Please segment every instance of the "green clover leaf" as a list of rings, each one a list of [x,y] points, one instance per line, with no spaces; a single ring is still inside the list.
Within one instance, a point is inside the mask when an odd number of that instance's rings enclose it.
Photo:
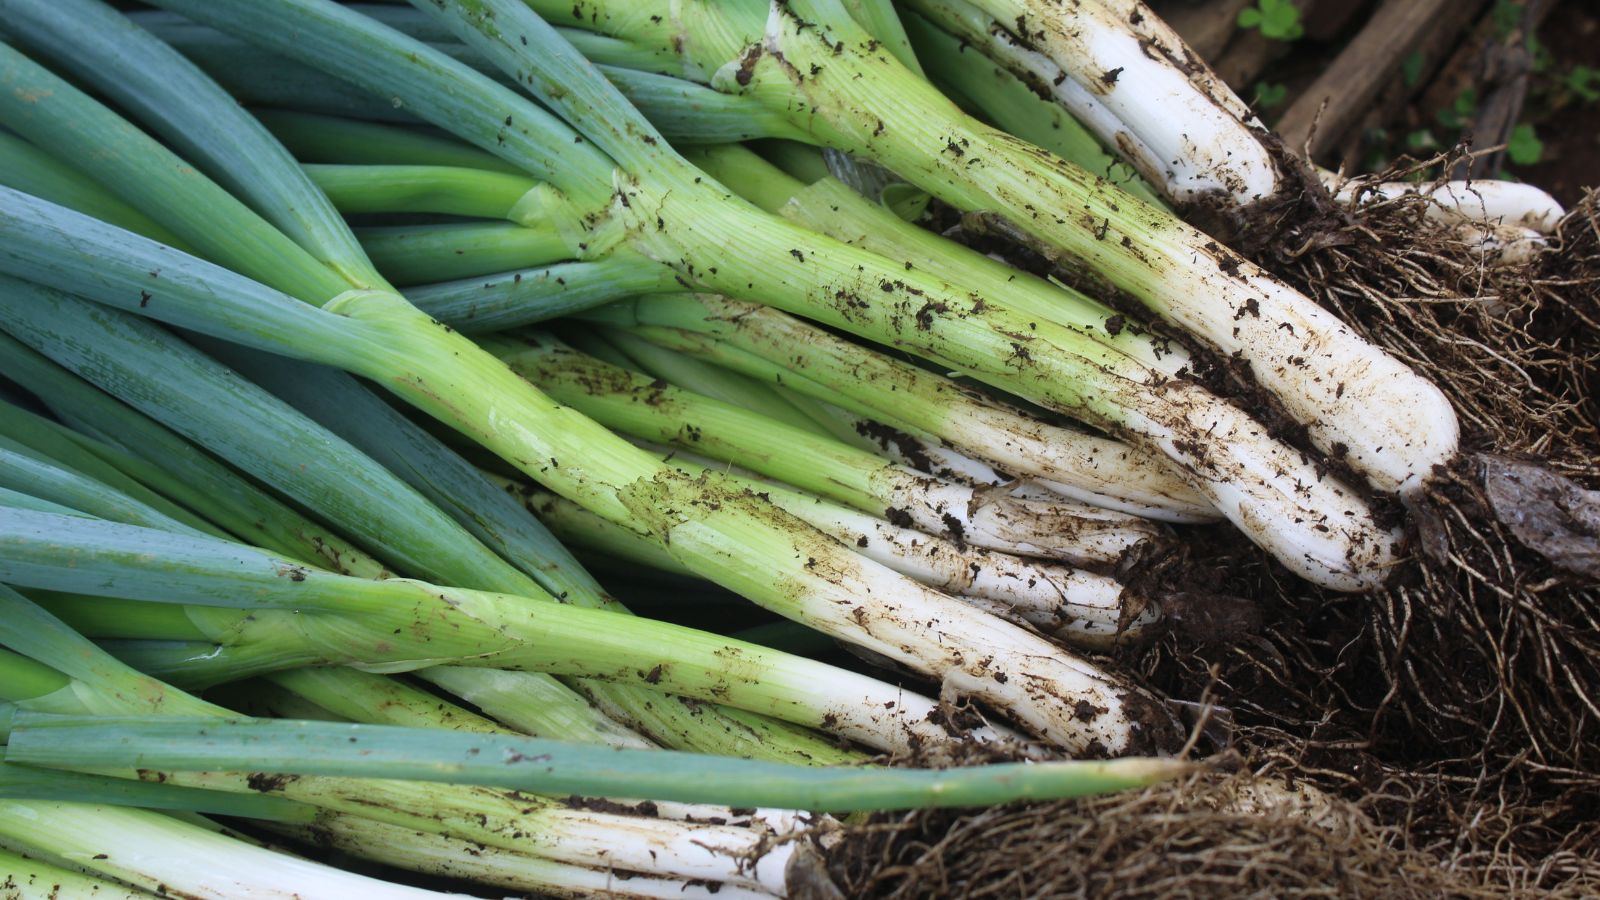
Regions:
[[[1537,136],[1533,125],[1524,123],[1516,126],[1511,133],[1506,148],[1507,155],[1511,162],[1517,165],[1532,165],[1538,163],[1542,158],[1544,146],[1542,142]]]
[[[1245,29],[1258,28],[1262,35],[1271,39],[1283,41],[1293,41],[1303,36],[1304,32],[1299,10],[1291,0],[1257,0],[1257,6],[1242,8],[1237,19],[1238,26]]]
[[[1564,80],[1565,87],[1586,102],[1594,102],[1600,99],[1600,69],[1582,65],[1577,65],[1570,71]]]
[[[1287,89],[1286,85],[1263,82],[1258,82],[1255,86],[1255,93],[1252,105],[1259,109],[1270,109],[1279,105],[1284,101],[1287,95]]]

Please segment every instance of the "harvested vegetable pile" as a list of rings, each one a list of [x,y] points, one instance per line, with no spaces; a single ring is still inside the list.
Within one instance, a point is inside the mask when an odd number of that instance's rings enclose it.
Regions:
[[[1222,13],[1250,35],[1217,38],[1217,11],[1167,5],[1185,35],[1221,54],[1216,73],[1143,3],[954,0],[667,3],[417,0],[412,7],[309,0],[162,0],[119,11],[97,0],[0,0],[0,863],[16,894],[231,896],[479,895],[766,896],[1328,893],[1434,896],[1597,889],[1600,697],[1600,427],[1600,208],[1486,176],[1496,155],[1455,150],[1364,175],[1351,164],[1380,127],[1361,108],[1414,111],[1420,90],[1383,88],[1385,70],[1460,72],[1404,56],[1487,41],[1495,93],[1458,123],[1469,139],[1527,155],[1515,64],[1549,5],[1530,0],[1484,38],[1469,11],[1431,34],[1397,4],[1382,4],[1327,70],[1361,72],[1346,98],[1302,79],[1274,136],[1235,91],[1275,65],[1313,4],[1266,3]]]

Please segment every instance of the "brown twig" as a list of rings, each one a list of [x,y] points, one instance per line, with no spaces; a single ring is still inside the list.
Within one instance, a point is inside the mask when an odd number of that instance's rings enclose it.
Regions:
[[[1470,147],[1486,147],[1506,144],[1518,121],[1527,92],[1533,61],[1529,39],[1554,5],[1553,0],[1525,0],[1518,27],[1486,53],[1481,70],[1482,83],[1495,83],[1495,87],[1485,98],[1467,129],[1464,138]],[[1502,150],[1476,159],[1463,171],[1455,173],[1458,177],[1486,177],[1500,172],[1506,153]]]

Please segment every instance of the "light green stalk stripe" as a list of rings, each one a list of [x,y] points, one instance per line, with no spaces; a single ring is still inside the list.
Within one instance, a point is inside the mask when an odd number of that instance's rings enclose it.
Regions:
[[[832,176],[821,151],[811,145],[793,141],[769,140],[752,142],[750,148],[786,173],[804,184],[809,184]],[[766,202],[757,202],[764,209],[772,209],[781,206],[782,200],[769,206]],[[748,198],[753,199],[752,195],[748,193],[741,186],[740,193]]]
[[[282,771],[289,773],[425,780],[487,785],[552,794],[608,795],[744,806],[793,808],[836,813],[883,809],[985,806],[1017,801],[1074,797],[1139,787],[1189,771],[1193,764],[1170,760],[1128,759],[1106,762],[1053,762],[993,765],[939,770],[816,768],[697,756],[670,751],[614,750],[604,754],[558,742],[498,735],[335,723],[129,717],[60,717],[18,712],[6,760],[40,765]]]
[[[48,695],[68,686],[71,682],[70,678],[55,669],[12,651],[0,647],[0,701],[13,702]]]
[[[396,677],[387,677],[347,668],[304,668],[275,673],[268,680],[349,721],[423,728],[437,728],[480,733],[515,734],[512,730],[413,686]],[[642,742],[634,746],[647,746]]]
[[[238,640],[233,628],[249,620],[217,610],[35,590],[29,593],[36,603],[83,634],[107,641],[123,661],[172,681],[187,681],[201,686],[209,680],[280,671],[284,665],[317,660],[291,646],[281,647],[268,640],[267,646],[217,647],[212,639]],[[588,743],[648,747],[648,742],[596,712],[556,680],[539,673],[504,672],[492,669],[453,669],[445,675],[447,689],[469,700],[484,693],[499,697],[493,713],[529,734]],[[663,711],[661,718],[669,718],[678,705],[661,702],[661,695],[641,690]],[[631,689],[615,685],[595,685],[592,689],[601,696],[626,693]],[[244,637],[275,633],[269,624]],[[330,674],[355,671],[346,669],[298,670]],[[216,658],[198,666],[192,659],[214,653]],[[715,719],[708,707],[698,719],[710,723]],[[759,729],[743,729],[752,732],[751,744],[764,736]],[[127,643],[130,639],[162,642],[157,645]],[[417,674],[430,679],[436,670],[424,669]],[[730,738],[727,748],[705,742],[720,751],[736,746]]]
[[[876,456],[841,443],[808,427],[802,428],[606,364],[545,339],[537,343],[490,341],[484,345],[548,394],[609,427],[648,440],[673,444],[743,467],[868,512],[881,513],[886,503],[879,480],[890,464]]]
[[[342,117],[275,109],[260,109],[253,113],[300,162],[331,164],[441,166],[479,169],[521,176],[521,170],[488,153],[447,136],[410,128],[354,120]],[[231,41],[241,48],[256,50],[253,45],[217,34],[218,38]]]
[[[692,357],[666,349],[618,329],[605,329],[604,339],[614,345],[646,373],[696,394],[753,412],[822,437],[831,437],[830,433],[795,407],[768,385]]]
[[[197,624],[185,607],[172,604],[125,600],[36,589],[26,592],[29,599],[85,636],[95,639],[107,638],[129,640],[187,641],[206,641],[212,636]]]
[[[621,68],[629,72],[670,75],[677,72],[681,66],[677,54],[654,47],[637,44],[616,38],[579,29],[557,28],[557,32],[586,58],[603,67],[608,72]]]
[[[354,230],[365,251],[388,280],[401,287],[475,278],[552,264],[570,258],[563,238],[553,229],[506,223],[463,223],[369,227]]]
[[[617,557],[623,560],[657,570],[692,577],[693,572],[676,560],[657,542],[642,534],[611,522],[558,495],[534,489],[526,495],[528,507],[564,542]]]
[[[620,251],[597,260],[555,264],[548,267],[505,272],[490,278],[474,278],[406,289],[405,294],[412,303],[440,321],[469,334],[491,333],[584,312],[627,297],[685,290],[684,281],[673,269],[633,254]]]
[[[686,79],[610,66],[599,66],[601,73],[648,119],[651,126],[676,145],[713,144],[768,138],[804,140],[807,135],[782,113],[746,98],[720,92]]]
[[[527,177],[477,169],[435,166],[361,165],[332,165],[308,164],[304,168],[321,191],[325,192],[340,212],[347,215],[363,213],[433,213],[492,219],[509,219],[521,199],[539,183]]]
[[[488,716],[526,735],[569,741],[578,723],[561,716],[562,707],[551,680],[536,677],[535,673],[461,666],[435,666],[413,672],[412,676],[431,683],[480,709]],[[726,710],[720,716],[708,706],[699,733],[706,736],[696,740],[697,729],[677,723],[663,728],[672,712],[656,712],[656,717],[632,716],[644,731],[670,734],[661,743],[679,748],[723,755],[805,762],[803,753],[791,752],[784,742],[773,736],[773,750],[767,755],[749,746],[742,746],[735,729],[715,720],[726,718]],[[647,746],[649,743],[618,725],[611,733],[591,742],[610,746]],[[771,728],[764,730],[759,725],[740,730],[744,745],[759,743]],[[683,708],[682,703],[658,702],[658,707],[670,711]],[[726,733],[725,743],[720,743],[710,737],[718,727]],[[634,690],[620,685],[610,686],[616,694]],[[839,761],[854,761],[854,755],[839,754]],[[824,755],[813,755],[820,762],[824,761]],[[301,670],[301,671],[332,671],[332,670]]]
[[[862,433],[856,428],[861,419],[870,417],[854,416],[836,406],[838,394],[824,391],[814,396],[794,390],[792,386],[775,383],[774,390],[824,431],[839,441],[870,452],[880,452],[881,446],[868,435]]]
[[[920,75],[924,74],[906,30],[891,0],[844,0],[844,5],[854,20],[868,33],[878,40],[908,69]]]

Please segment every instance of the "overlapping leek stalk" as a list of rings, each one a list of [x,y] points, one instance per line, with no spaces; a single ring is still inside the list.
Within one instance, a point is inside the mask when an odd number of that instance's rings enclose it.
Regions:
[[[17,230],[52,239],[8,242],[7,264],[12,271],[91,293],[99,299],[269,349],[340,365],[372,378],[603,515],[647,524],[691,567],[751,598],[952,681],[953,685],[1010,711],[1024,724],[1072,747],[1103,746],[1113,750],[1168,740],[1166,716],[1146,696],[1018,631],[865,561],[750,497],[682,479],[580,417],[542,397],[460,336],[444,331],[388,290],[355,288],[329,270],[275,262],[298,251],[255,226],[249,213],[210,188],[197,187],[211,202],[173,208],[174,195],[147,190],[140,202],[188,228],[187,239],[255,274],[328,306],[319,312],[220,269],[209,269],[139,239],[8,193],[6,203]],[[507,129],[501,116],[489,130],[517,146],[532,175],[561,182],[568,197],[603,201],[611,195],[591,164],[605,158],[522,100],[523,128]],[[163,269],[162,302],[141,307],[127,287]],[[564,132],[560,164],[534,149],[554,135],[544,125]],[[1106,713],[1088,723],[1073,711],[1085,690]],[[57,268],[71,247],[95,247],[91,264]],[[744,564],[757,559],[793,559],[787,578],[774,579],[763,565]],[[999,660],[1034,673],[1034,690],[1019,689],[1021,678],[995,668]],[[316,5],[314,20],[330,15],[359,31],[366,27],[335,7]],[[225,210],[228,232],[194,226],[193,215],[216,217]],[[171,188],[169,170],[157,163],[140,171]],[[451,105],[460,120],[474,120],[457,92]],[[49,220],[67,225],[72,236],[64,246]],[[131,156],[135,165],[161,156],[152,148]],[[425,94],[441,85],[436,80],[412,78]],[[240,246],[245,234],[265,240],[266,248]],[[9,71],[22,77],[44,77],[19,65]],[[311,348],[303,338],[312,332],[324,336]],[[806,559],[827,560],[826,566],[801,567]],[[933,642],[929,628],[941,630],[943,645]],[[62,88],[60,100],[71,107],[70,89]],[[1060,690],[1038,690],[1039,683],[1058,683]],[[191,277],[164,279],[185,268]]]

